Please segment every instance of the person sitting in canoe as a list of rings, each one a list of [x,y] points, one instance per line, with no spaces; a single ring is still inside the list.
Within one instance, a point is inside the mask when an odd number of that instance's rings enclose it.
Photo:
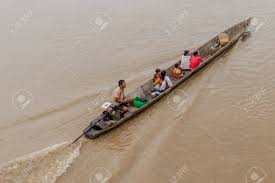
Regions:
[[[159,95],[167,89],[173,86],[173,85],[170,78],[168,78],[170,77],[166,75],[166,70],[162,70],[161,73],[161,78],[160,78],[162,83],[160,89],[156,91],[154,91],[151,93],[152,97],[157,97],[155,96]]]
[[[183,75],[182,69],[178,63],[176,63],[174,68],[173,71],[173,78],[176,79],[184,77],[184,73]]]
[[[153,87],[152,92],[157,91],[161,92],[160,91],[160,88],[162,83],[161,76],[161,69],[156,69],[155,72],[153,80],[154,84],[153,82]]]
[[[163,92],[167,89],[173,86],[173,85],[169,76],[167,76],[166,70],[162,70],[164,71],[161,71],[161,80],[163,81],[160,89],[161,91],[162,92]]]
[[[190,54],[189,56],[189,51],[187,50],[185,50],[181,58],[181,67],[183,71],[187,71],[190,70],[189,67],[190,62],[191,58]]]
[[[127,112],[129,111],[128,106],[129,105],[133,105],[134,99],[128,98],[125,97],[124,92],[125,87],[126,89],[126,84],[124,80],[119,80],[118,82],[118,86],[114,91],[112,96],[113,100],[113,104],[118,105],[119,109],[124,110],[122,111]]]
[[[161,75],[161,69],[158,68],[155,70],[154,79],[160,77]]]
[[[193,57],[192,55],[189,66],[191,70],[195,70],[203,61],[202,57],[199,55],[198,51],[194,51],[193,53]]]

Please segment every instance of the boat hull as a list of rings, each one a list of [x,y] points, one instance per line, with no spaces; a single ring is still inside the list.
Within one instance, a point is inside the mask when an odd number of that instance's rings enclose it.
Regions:
[[[148,98],[150,102],[138,109],[131,113],[125,115],[125,117],[117,121],[113,121],[111,124],[100,120],[100,118],[96,119],[97,120],[92,121],[88,127],[84,129],[85,136],[91,139],[95,138],[108,131],[122,124],[131,118],[135,117],[137,115],[155,103],[168,94],[178,86],[187,80],[195,74],[220,55],[224,53],[230,49],[234,45],[247,29],[251,21],[251,17],[246,20],[224,31],[226,33],[229,35],[230,41],[229,43],[222,47],[218,48],[213,47],[214,44],[217,43],[218,35],[200,47],[199,46],[198,50],[203,58],[204,62],[196,69],[185,74],[185,77],[177,80],[173,80],[173,86],[155,98],[150,98],[150,90],[152,86],[152,82],[151,80],[145,83],[138,88],[136,90],[129,94],[130,97],[137,96]],[[167,69],[167,75],[171,76],[174,64]]]

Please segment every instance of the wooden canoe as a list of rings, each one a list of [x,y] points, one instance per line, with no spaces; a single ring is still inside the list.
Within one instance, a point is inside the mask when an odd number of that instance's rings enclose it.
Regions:
[[[224,46],[215,47],[214,45],[217,45],[218,39],[218,35],[197,49],[202,57],[204,62],[196,69],[192,71],[185,72],[185,76],[181,79],[173,80],[171,75],[174,67],[174,64],[167,69],[167,73],[172,80],[173,86],[168,89],[160,95],[154,98],[150,95],[152,87],[152,79],[150,79],[132,92],[127,97],[133,97],[137,96],[139,97],[148,99],[149,101],[147,104],[138,109],[135,109],[134,111],[126,113],[121,119],[114,121],[107,121],[103,119],[102,115],[92,121],[88,127],[84,129],[83,133],[84,133],[86,137],[91,139],[97,137],[102,134],[116,127],[137,115],[146,109],[166,95],[176,88],[179,85],[188,79],[197,72],[203,68],[212,61],[219,55],[230,49],[232,45],[238,41],[238,40],[243,34],[247,29],[251,21],[251,17],[239,23],[224,31],[223,33],[227,33],[229,37],[229,42]]]

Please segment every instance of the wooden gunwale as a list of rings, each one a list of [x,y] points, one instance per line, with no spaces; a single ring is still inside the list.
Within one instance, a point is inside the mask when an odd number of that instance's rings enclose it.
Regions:
[[[235,34],[234,34],[229,43],[220,49],[216,51],[213,55],[208,58],[204,58],[204,62],[195,70],[189,73],[184,77],[180,79],[178,79],[176,83],[174,83],[172,87],[168,89],[160,95],[155,98],[154,98],[148,103],[137,110],[134,111],[134,112],[118,121],[113,125],[106,128],[102,130],[98,133],[97,134],[92,136],[91,138],[95,138],[108,131],[120,125],[131,118],[135,117],[137,115],[154,104],[162,98],[173,91],[174,89],[192,76],[199,71],[225,51],[230,49],[231,46],[238,41],[238,40],[246,30],[251,20],[251,18],[239,23],[224,31],[225,32],[238,25],[247,21],[247,24],[243,27]],[[199,48],[199,49],[204,47],[209,42],[207,42]],[[215,38],[210,39],[210,41],[216,38],[217,36],[213,37]]]

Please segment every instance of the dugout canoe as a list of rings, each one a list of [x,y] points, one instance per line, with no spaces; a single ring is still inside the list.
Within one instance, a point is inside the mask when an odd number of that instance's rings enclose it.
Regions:
[[[83,133],[87,138],[91,139],[95,138],[108,131],[118,126],[137,115],[146,109],[176,88],[179,85],[188,79],[197,72],[203,68],[221,54],[227,51],[231,48],[233,44],[237,42],[240,37],[245,33],[251,22],[252,18],[249,18],[241,22],[222,32],[228,34],[229,38],[229,42],[224,46],[217,46],[218,39],[218,35],[213,38],[197,49],[202,57],[204,62],[195,70],[186,72],[184,77],[176,80],[172,79],[173,85],[172,87],[168,89],[160,95],[154,98],[150,95],[151,93],[150,89],[152,89],[152,80],[151,78],[146,82],[132,92],[127,95],[129,97],[133,97],[137,96],[139,97],[148,99],[149,101],[148,103],[140,108],[135,110],[131,112],[127,112],[121,119],[113,120],[107,120],[101,115],[92,121],[90,123],[88,127],[84,129]],[[171,74],[174,66],[174,64],[167,69],[167,74],[172,78]]]

